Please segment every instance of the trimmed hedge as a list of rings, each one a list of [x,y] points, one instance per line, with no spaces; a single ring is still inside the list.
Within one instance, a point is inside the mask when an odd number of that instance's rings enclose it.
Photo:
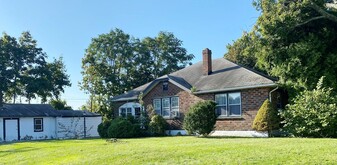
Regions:
[[[100,137],[103,138],[108,138],[108,128],[110,127],[111,123],[111,121],[109,120],[105,120],[107,121],[104,121],[98,125],[97,131],[98,131]]]
[[[149,130],[151,135],[156,136],[161,136],[165,135],[165,131],[167,126],[167,122],[166,121],[162,116],[158,115],[154,115],[151,119],[150,123],[149,124]]]
[[[112,121],[110,126],[108,129],[107,133],[109,138],[128,138],[135,137],[139,136],[140,132],[140,125],[131,123],[129,120],[122,118],[118,118]]]
[[[189,134],[199,134],[205,136],[207,136],[214,128],[214,126],[216,122],[216,115],[215,113],[216,103],[212,101],[201,101],[203,102],[199,102],[192,106],[190,108],[184,119],[183,127],[188,133]]]
[[[275,130],[279,128],[280,122],[280,118],[279,118],[277,110],[274,107],[270,102],[268,99],[266,99],[258,111],[257,115],[255,117],[252,127],[254,130],[261,131],[268,131],[269,133],[273,130]]]

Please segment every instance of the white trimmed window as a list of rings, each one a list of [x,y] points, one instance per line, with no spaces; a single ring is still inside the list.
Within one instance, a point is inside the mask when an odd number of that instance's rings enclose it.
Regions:
[[[170,103],[170,98],[162,98],[162,116],[165,117],[170,117],[170,106],[171,108]]]
[[[153,102],[153,106],[156,113],[164,117],[165,118],[169,118],[178,117],[179,115],[179,97],[165,97],[163,98],[154,99]]]
[[[179,97],[172,97],[171,100],[171,116],[178,116],[179,114]]]
[[[216,108],[216,113],[218,116],[227,117],[233,117],[240,116],[242,115],[241,110],[241,93],[239,92],[233,92],[231,93],[216,94],[215,96]]]
[[[156,114],[161,114],[161,99],[154,99],[153,102],[153,106]]]
[[[34,132],[43,132],[43,118],[34,118]]]
[[[138,103],[132,102],[128,102],[130,103],[126,103],[121,106],[120,105],[119,112],[119,116],[124,117],[133,116],[137,118],[140,117],[141,113],[141,105]]]

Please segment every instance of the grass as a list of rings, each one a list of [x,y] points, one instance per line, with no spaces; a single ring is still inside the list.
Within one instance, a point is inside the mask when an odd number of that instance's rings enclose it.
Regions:
[[[58,140],[38,141],[0,144],[0,164],[101,164],[335,164],[337,161],[337,139],[321,139],[299,138],[207,138],[185,137],[162,137],[158,138],[149,138],[123,139],[113,143],[100,139],[68,140]]]

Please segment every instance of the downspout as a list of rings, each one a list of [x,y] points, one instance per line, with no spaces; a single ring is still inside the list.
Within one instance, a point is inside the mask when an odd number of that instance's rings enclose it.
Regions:
[[[269,92],[269,101],[272,102],[272,92],[276,91],[278,88],[277,86],[276,88],[275,88]]]
[[[86,138],[86,117],[84,115],[84,138]]]

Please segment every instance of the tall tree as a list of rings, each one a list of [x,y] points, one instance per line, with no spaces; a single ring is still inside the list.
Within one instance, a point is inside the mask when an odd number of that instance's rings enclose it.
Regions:
[[[51,91],[52,97],[53,95],[56,100],[59,100],[60,94],[64,92],[64,87],[69,86],[71,86],[71,83],[69,79],[69,75],[65,73],[67,72],[65,65],[63,61],[63,57],[59,57],[59,59],[54,59],[54,61],[50,63],[47,64],[47,71],[49,72],[48,76],[49,82],[51,89]]]
[[[153,38],[147,37],[141,40],[133,37],[119,29],[115,29],[106,34],[100,34],[97,38],[93,38],[91,43],[87,49],[83,59],[82,58],[83,80],[81,83],[81,88],[89,93],[98,100],[100,107],[102,107],[102,111],[107,111],[108,108],[107,101],[111,96],[115,96],[152,80],[160,76],[173,72],[186,66],[194,56],[187,53],[186,49],[182,47],[182,42],[171,33],[165,32],[160,32],[157,37]]]
[[[316,83],[321,76],[326,76],[326,85],[331,86],[337,86],[337,81],[336,77],[337,71],[337,12],[336,1],[328,0],[258,0],[254,2],[257,8],[261,13],[256,24],[252,30],[251,34],[257,34],[258,37],[253,40],[253,44],[244,45],[240,40],[244,40],[245,36],[238,40],[239,44],[244,46],[244,50],[252,50],[252,45],[258,45],[258,49],[251,51],[252,56],[256,57],[256,66],[266,71],[271,75],[279,78],[279,82],[289,88],[293,89],[289,91],[300,91],[304,89],[314,89]],[[238,51],[242,54],[244,52]]]
[[[7,100],[11,100],[15,103],[17,96],[22,96],[26,97],[28,102],[38,96],[41,96],[43,102],[47,102],[47,97],[58,96],[65,86],[70,86],[69,76],[65,73],[66,71],[62,59],[56,60],[52,63],[46,62],[47,55],[43,50],[37,46],[37,41],[33,39],[29,32],[23,32],[18,40],[4,33],[0,40],[0,81],[1,79],[0,88],[0,104],[2,104],[4,100],[4,96],[6,96]]]
[[[145,43],[146,53],[150,53],[150,55],[153,67],[152,74],[154,78],[158,78],[160,76],[171,73],[173,71],[175,71],[183,68],[195,57],[191,54],[187,54],[187,50],[186,49],[182,47],[182,41],[177,38],[172,34],[174,33],[164,32],[159,32],[158,36],[154,38],[153,38],[148,37],[142,40],[143,45]]]
[[[11,86],[11,83],[15,75],[15,72],[11,58],[12,59],[13,59],[15,54],[19,54],[18,44],[17,40],[13,37],[10,36],[5,33],[3,33],[3,34],[0,41],[0,87],[0,107],[3,103],[3,101],[5,93],[9,91]]]
[[[225,58],[235,63],[251,68],[260,70],[262,69],[258,67],[257,62],[256,52],[258,52],[261,45],[260,44],[260,37],[254,30],[250,32],[244,32],[241,38],[240,38],[233,42],[233,44],[228,44],[227,47],[228,52],[224,55]]]

